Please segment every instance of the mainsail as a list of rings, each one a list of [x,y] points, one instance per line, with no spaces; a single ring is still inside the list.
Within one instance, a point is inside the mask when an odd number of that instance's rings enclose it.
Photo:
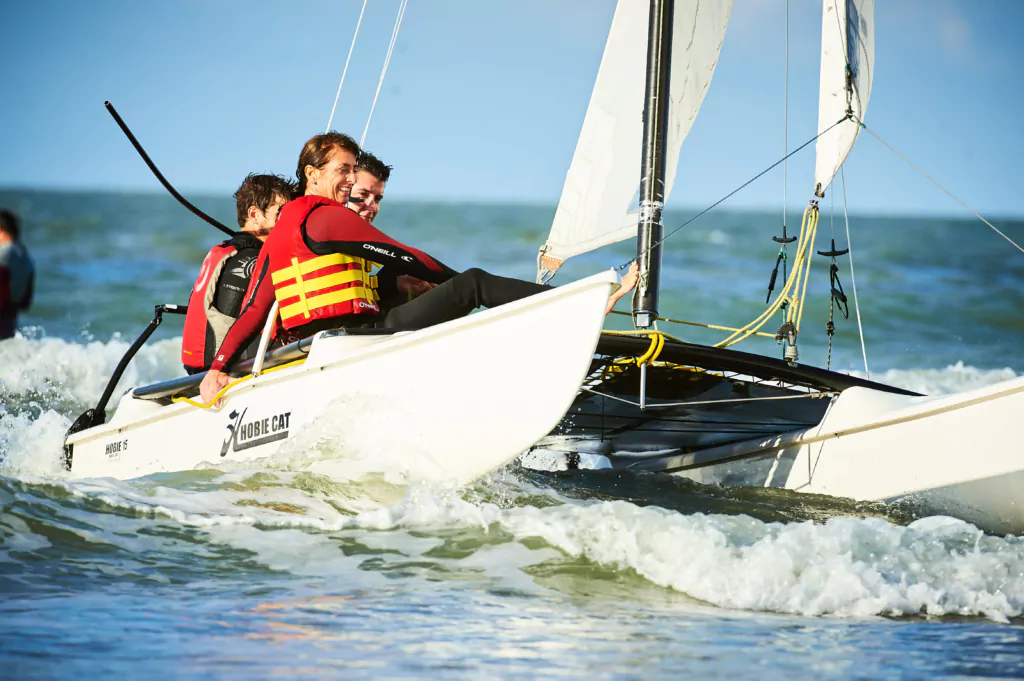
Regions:
[[[822,38],[819,95],[818,131],[825,131],[849,114],[852,118],[845,120],[836,128],[818,138],[816,146],[815,193],[821,197],[852,148],[860,129],[858,122],[863,119],[869,100],[873,71],[873,16],[874,0],[823,0]]]
[[[547,242],[542,248],[538,266],[538,278],[549,279],[565,259],[633,236],[637,234],[638,211],[629,209],[635,201],[640,180],[643,125],[644,92],[650,4],[648,0],[619,0],[589,105]],[[731,11],[732,0],[676,0],[674,11],[670,93],[671,101],[666,150],[665,199],[669,196],[675,178],[680,148],[693,123],[712,78]]]

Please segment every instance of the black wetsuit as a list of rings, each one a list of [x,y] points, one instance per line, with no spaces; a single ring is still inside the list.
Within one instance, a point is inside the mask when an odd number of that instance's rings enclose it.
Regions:
[[[212,304],[218,311],[233,318],[238,318],[263,242],[248,233],[240,233],[231,238],[228,242],[236,248],[237,252],[226,261],[216,284],[216,289]]]

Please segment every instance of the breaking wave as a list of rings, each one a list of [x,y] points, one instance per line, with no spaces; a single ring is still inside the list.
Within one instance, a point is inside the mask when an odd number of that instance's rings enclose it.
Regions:
[[[250,475],[229,474],[213,479],[193,479],[188,490],[152,483],[137,485],[113,481],[61,482],[35,480],[0,482],[0,500],[5,500],[3,533],[20,537],[0,550],[0,561],[29,561],[34,553],[51,551],[55,532],[11,520],[11,516],[43,518],[56,527],[80,525],[88,508],[91,543],[131,544],[132,552],[182,550],[153,531],[137,530],[171,521],[208,546],[199,555],[215,556],[225,549],[244,551],[249,563],[298,575],[375,579],[365,573],[411,563],[460,579],[487,578],[535,590],[550,588],[528,578],[528,574],[589,571],[616,580],[630,580],[634,574],[653,584],[688,596],[695,603],[737,610],[787,613],[808,616],[980,616],[1003,622],[1024,614],[1024,539],[989,537],[967,523],[938,516],[900,527],[879,519],[832,518],[823,523],[766,523],[747,516],[685,515],[656,507],[641,508],[625,501],[573,501],[501,473],[459,493],[413,485],[398,502],[375,510],[353,512],[336,482],[306,474]],[[363,546],[377,547],[373,567],[338,550],[356,530]],[[123,537],[125,523],[136,528],[133,539]],[[453,536],[461,537],[458,550],[447,549]],[[48,512],[32,511],[32,506],[46,505]]]
[[[768,522],[745,515],[686,513],[622,501],[573,498],[511,470],[501,471],[467,489],[455,490],[409,480],[429,476],[422,471],[395,476],[398,461],[371,451],[347,451],[340,444],[344,423],[325,421],[265,461],[220,464],[213,470],[160,475],[129,482],[109,480],[63,481],[59,460],[64,432],[77,412],[93,404],[129,343],[117,338],[79,342],[20,336],[0,345],[0,562],[12,564],[61,559],[67,552],[108,545],[124,552],[122,562],[96,558],[97,579],[114,571],[160,582],[171,581],[183,570],[206,570],[221,576],[224,552],[245,556],[239,567],[322,577],[343,575],[370,586],[390,569],[413,564],[451,579],[482,579],[524,590],[562,589],[548,575],[587,573],[626,583],[637,578],[692,599],[693,605],[816,616],[862,617],[872,615],[979,616],[1002,622],[1024,615],[1024,539],[991,537],[956,519],[932,517],[901,526],[879,518],[832,517],[822,522]],[[1015,377],[1012,370],[980,370],[959,363],[942,369],[892,370],[871,378],[925,393],[953,392]],[[147,345],[128,369],[116,391],[181,375],[178,338]],[[157,556],[152,563],[138,560],[144,554]]]
[[[880,373],[871,373],[870,380],[928,395],[942,395],[971,390],[1002,381],[1013,379],[1018,375],[1010,368],[994,369],[980,369],[970,366],[965,366],[961,360],[954,364],[941,369],[893,369]],[[864,372],[852,371],[851,375],[868,378]]]

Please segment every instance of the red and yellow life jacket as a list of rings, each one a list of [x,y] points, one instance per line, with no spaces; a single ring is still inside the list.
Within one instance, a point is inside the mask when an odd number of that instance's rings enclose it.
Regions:
[[[374,262],[358,257],[337,253],[318,255],[310,250],[302,236],[302,226],[312,211],[324,204],[341,205],[320,197],[306,196],[290,202],[282,212],[272,235],[265,244],[269,262],[269,271],[283,329],[289,330],[316,320],[352,315],[378,315],[380,311],[376,276],[371,275],[379,266]]]
[[[209,366],[214,354],[235,319],[218,311],[213,305],[217,282],[226,261],[238,251],[236,247],[230,240],[213,247],[205,258],[189,299],[182,337],[182,362],[188,369],[201,370]]]

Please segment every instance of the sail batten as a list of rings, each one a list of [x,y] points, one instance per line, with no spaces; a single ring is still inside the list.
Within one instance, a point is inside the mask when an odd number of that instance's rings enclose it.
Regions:
[[[566,258],[636,236],[639,215],[635,208],[641,173],[644,96],[650,2],[646,0],[618,0],[598,75],[553,223],[539,263],[539,277],[549,276]],[[674,12],[671,80],[669,90],[671,101],[666,146],[665,197],[669,197],[676,174],[680,148],[696,117],[712,77],[732,7],[732,0],[676,0]]]
[[[824,131],[849,114],[851,118],[842,122],[837,128],[821,136],[816,143],[815,195],[822,196],[853,147],[860,129],[858,121],[863,120],[870,96],[874,62],[874,31],[873,18],[874,0],[823,0],[821,63],[820,71],[818,129]]]

